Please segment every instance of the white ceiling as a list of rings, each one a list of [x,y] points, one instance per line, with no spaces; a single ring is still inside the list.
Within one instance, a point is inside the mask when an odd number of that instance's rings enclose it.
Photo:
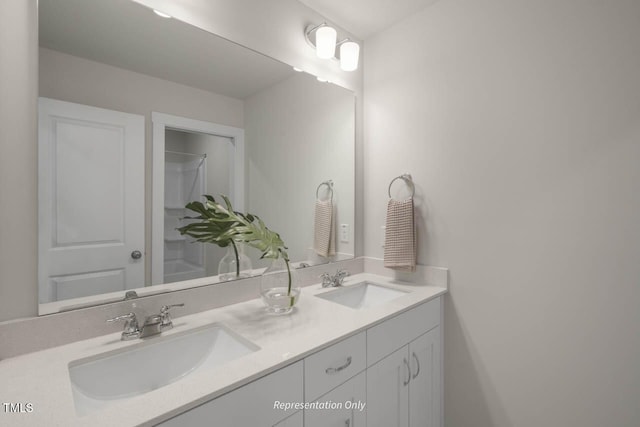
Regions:
[[[243,99],[288,77],[295,73],[290,66],[177,20],[157,17],[150,9],[128,0],[39,0],[39,30],[40,46],[103,63],[239,99]]]
[[[313,9],[335,24],[343,28],[362,40],[392,25],[434,3],[439,0],[298,0]]]

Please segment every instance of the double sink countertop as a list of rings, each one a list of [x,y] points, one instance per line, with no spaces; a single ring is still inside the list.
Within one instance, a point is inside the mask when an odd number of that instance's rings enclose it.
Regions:
[[[121,426],[154,425],[286,366],[352,335],[447,292],[446,283],[443,287],[402,282],[390,278],[361,272],[344,280],[344,288],[366,281],[408,293],[374,307],[357,310],[314,296],[322,293],[335,291],[337,288],[323,288],[318,284],[302,288],[300,298],[294,311],[288,315],[276,316],[267,314],[260,298],[174,319],[174,329],[143,341],[159,340],[212,324],[220,324],[259,346],[258,350],[214,368],[197,372],[157,389],[81,416],[76,411],[69,373],[69,363],[138,344],[143,340],[121,341],[119,332],[77,342],[0,361],[0,401],[10,403],[21,403],[22,413],[7,413],[0,407],[0,425],[23,426]]]

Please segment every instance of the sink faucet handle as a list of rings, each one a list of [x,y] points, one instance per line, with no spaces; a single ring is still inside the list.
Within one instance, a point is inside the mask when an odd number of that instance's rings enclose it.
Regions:
[[[345,277],[349,276],[350,273],[348,271],[344,270],[339,270],[336,272],[335,279],[336,286],[341,286]]]
[[[183,307],[185,303],[178,303],[180,304],[165,305],[161,307],[160,314],[162,325],[165,328],[171,328],[172,326],[172,321],[170,313],[170,309],[174,307]]]
[[[128,340],[138,338],[140,334],[140,330],[136,316],[134,313],[129,313],[127,314],[118,316],[105,320],[108,322],[125,321],[124,329],[123,330],[121,340]]]
[[[333,280],[330,274],[326,272],[324,273],[323,273],[319,276],[322,280],[322,288],[332,286]]]
[[[137,323],[136,315],[133,313],[130,313],[118,316],[117,316],[113,318],[107,319],[106,322],[113,322],[123,320],[127,322],[125,323],[130,323],[134,322]]]

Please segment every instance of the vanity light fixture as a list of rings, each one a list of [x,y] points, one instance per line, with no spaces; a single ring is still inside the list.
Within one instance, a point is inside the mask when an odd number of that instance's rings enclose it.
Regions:
[[[325,25],[317,29],[315,34],[316,44],[316,53],[319,58],[325,59],[329,59],[333,57],[335,52],[337,37],[337,33],[334,28],[330,27]]]
[[[171,15],[169,15],[165,13],[159,11],[155,9],[153,9],[153,12],[157,15],[163,18],[171,18]]]
[[[359,44],[347,38],[337,43],[337,31],[325,22],[318,25],[309,25],[305,30],[305,38],[310,45],[315,48],[318,58],[339,60],[341,69],[345,71],[353,71],[357,69],[359,56]],[[340,47],[338,55],[336,55],[336,47]]]
[[[356,70],[358,66],[359,52],[359,46],[357,43],[348,40],[340,45],[340,65],[342,70],[347,71],[352,71]]]

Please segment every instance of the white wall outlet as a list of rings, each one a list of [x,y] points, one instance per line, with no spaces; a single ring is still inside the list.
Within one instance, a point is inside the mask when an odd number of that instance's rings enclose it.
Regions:
[[[340,227],[340,241],[344,243],[348,243],[349,241],[349,224],[341,224]]]
[[[385,240],[386,230],[386,226],[381,226],[380,229],[381,229],[380,238],[380,246],[384,248],[385,246]]]

